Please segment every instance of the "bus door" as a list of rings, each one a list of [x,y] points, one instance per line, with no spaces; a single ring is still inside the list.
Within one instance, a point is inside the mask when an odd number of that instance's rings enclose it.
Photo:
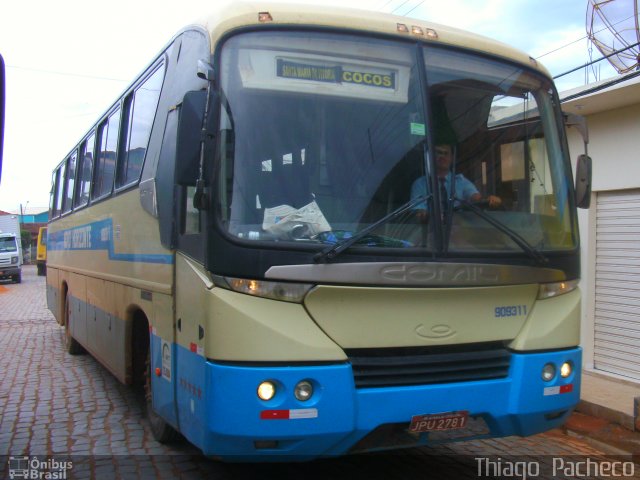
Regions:
[[[175,186],[173,200],[176,233],[175,238],[176,249],[175,262],[175,301],[174,392],[180,431],[194,444],[201,445],[206,426],[205,391],[205,368],[204,341],[208,292],[212,287],[204,268],[204,214],[193,206],[196,177],[192,181]],[[198,32],[187,31],[181,35],[181,48],[177,69],[184,77],[183,92],[200,92],[204,83],[196,75],[197,60],[208,57],[208,47],[205,37]],[[176,159],[178,123],[184,106],[176,99],[178,107],[168,112],[161,157],[160,161]],[[199,152],[199,142],[189,142],[195,152]],[[173,162],[169,161],[164,164],[169,166]],[[198,132],[201,124],[197,124]]]
[[[178,411],[178,418],[181,432],[195,444],[200,445],[204,437],[206,412],[205,391],[206,384],[204,342],[206,319],[208,308],[207,302],[209,289],[213,287],[203,266],[203,236],[200,219],[204,216],[193,207],[193,194],[196,187],[180,187],[182,199],[178,203],[183,206],[181,232],[178,238],[179,249],[176,255],[176,282],[175,286],[176,304],[176,396]]]

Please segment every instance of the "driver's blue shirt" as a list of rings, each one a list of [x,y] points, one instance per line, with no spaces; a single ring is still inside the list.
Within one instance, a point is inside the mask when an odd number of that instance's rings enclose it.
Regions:
[[[455,177],[455,197],[467,201],[475,194],[479,192],[475,185],[462,174],[457,174]],[[430,189],[425,176],[421,176],[414,181],[411,188],[411,199],[414,199],[422,195],[426,195]],[[452,173],[450,171],[445,178],[444,184],[447,192],[447,197],[451,196]],[[423,202],[413,207],[413,210],[428,210],[427,202]],[[454,202],[454,206],[458,206],[459,202]]]

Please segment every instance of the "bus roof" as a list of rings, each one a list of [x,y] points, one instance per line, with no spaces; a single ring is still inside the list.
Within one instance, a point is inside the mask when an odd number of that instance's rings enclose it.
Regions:
[[[422,20],[372,11],[334,7],[328,10],[326,6],[289,3],[278,3],[253,1],[236,1],[231,4],[219,5],[217,9],[200,22],[209,32],[213,49],[224,35],[244,27],[267,25],[292,26],[303,26],[344,29],[394,36],[405,39],[413,39],[428,43],[458,47],[498,56],[533,68],[550,77],[548,70],[527,54],[495,40],[455,28]],[[271,15],[268,20],[259,20],[260,12],[267,12]],[[406,25],[408,31],[400,32],[398,24]],[[427,29],[436,33],[436,37],[426,36]],[[413,32],[413,27],[420,27],[422,34]]]

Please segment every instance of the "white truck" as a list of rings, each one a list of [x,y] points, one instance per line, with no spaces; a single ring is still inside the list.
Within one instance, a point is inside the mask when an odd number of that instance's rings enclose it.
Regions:
[[[21,283],[22,250],[19,221],[17,215],[0,215],[0,280],[9,278],[16,283]]]

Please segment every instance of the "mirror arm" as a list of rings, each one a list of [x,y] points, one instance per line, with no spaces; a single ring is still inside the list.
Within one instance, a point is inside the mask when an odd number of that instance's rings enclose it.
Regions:
[[[207,90],[205,107],[201,130],[200,145],[199,172],[193,199],[193,207],[199,210],[206,210],[208,206],[208,196],[205,190],[204,168],[205,156],[205,147],[207,139],[214,137],[211,133],[207,131],[208,121],[214,78],[214,69],[210,64],[202,60],[198,60],[198,77],[207,80]]]
[[[585,117],[580,115],[569,113],[564,113],[564,120],[566,127],[573,127],[578,130],[582,137],[585,151],[584,154],[588,156],[588,150],[589,136],[587,124]]]

